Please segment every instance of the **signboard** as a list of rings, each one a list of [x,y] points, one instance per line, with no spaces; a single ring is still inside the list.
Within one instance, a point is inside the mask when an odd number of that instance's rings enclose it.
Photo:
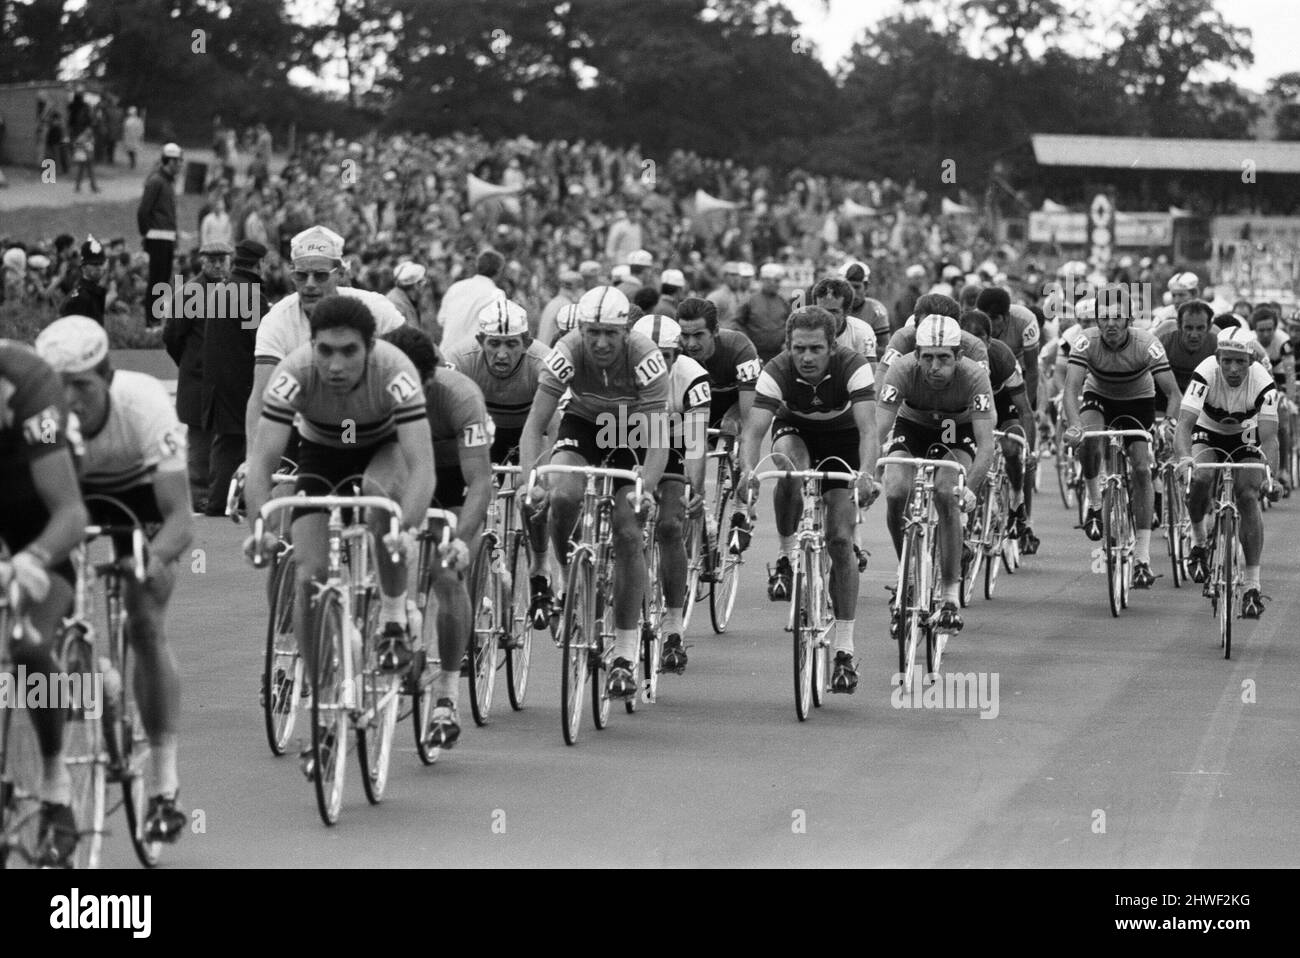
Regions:
[[[1112,202],[1107,194],[1099,193],[1094,198],[1089,209],[1090,231],[1089,237],[1091,245],[1089,261],[1095,268],[1105,269],[1109,264],[1115,241],[1114,236],[1116,213]]]
[[[1145,247],[1149,246],[1164,247],[1173,245],[1173,216],[1167,213],[1125,213],[1121,212],[1116,214],[1115,225],[1115,245],[1121,247]]]
[[[1031,212],[1029,215],[1028,238],[1030,242],[1041,243],[1053,243],[1069,245],[1080,245],[1087,242],[1087,214],[1067,212]]]
[[[1214,244],[1247,241],[1261,244],[1282,243],[1300,247],[1300,217],[1280,217],[1237,215],[1233,216],[1217,216],[1212,219],[1211,233]]]

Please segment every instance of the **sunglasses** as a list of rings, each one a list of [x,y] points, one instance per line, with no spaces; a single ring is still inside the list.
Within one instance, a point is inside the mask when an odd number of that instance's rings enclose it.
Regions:
[[[293,280],[298,283],[305,283],[309,278],[313,280],[318,284],[323,284],[328,281],[330,277],[335,271],[335,269],[317,270],[313,271],[293,270],[291,273]]]

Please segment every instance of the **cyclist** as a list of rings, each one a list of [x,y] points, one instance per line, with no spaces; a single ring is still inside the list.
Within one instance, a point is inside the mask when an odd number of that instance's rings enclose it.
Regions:
[[[476,380],[442,363],[430,336],[408,324],[387,334],[383,339],[400,349],[417,369],[425,398],[436,472],[436,491],[431,505],[453,511],[458,516],[455,537],[438,551],[438,560],[432,563],[434,595],[436,599],[440,671],[433,679],[434,712],[428,744],[430,748],[452,748],[459,737],[458,693],[462,662],[473,626],[473,603],[479,598],[470,596],[462,575],[471,563],[471,553],[482,547],[479,537],[494,492],[492,466],[495,456],[489,411]],[[493,359],[508,347],[488,347],[503,331],[500,322],[517,323],[524,311],[517,306],[508,320],[498,314],[493,320],[498,324],[493,335],[485,337],[483,348],[492,350]],[[504,300],[487,306],[480,314],[480,330],[484,321]],[[520,342],[515,342],[521,364],[528,358]],[[418,676],[408,673],[408,681],[415,682]],[[503,460],[511,450],[501,451]]]
[[[916,347],[916,330],[918,318],[930,315],[948,316],[956,321],[960,316],[960,308],[956,300],[942,293],[927,293],[917,300],[914,312],[892,336],[876,370],[877,379],[883,382],[893,361],[912,353]],[[988,363],[987,347],[974,335],[961,330],[961,341],[962,357],[968,358],[987,369]]]
[[[702,365],[709,376],[711,399],[708,425],[730,435],[738,435],[741,423],[747,420],[754,401],[754,386],[762,369],[755,347],[744,334],[734,330],[719,328],[717,308],[711,301],[690,296],[679,305],[677,322],[679,326],[681,349],[685,356]]]
[[[290,242],[292,268],[290,274],[296,290],[270,308],[258,324],[254,353],[254,379],[246,413],[246,433],[251,442],[260,419],[266,388],[277,365],[296,349],[310,342],[312,338],[310,320],[316,308],[326,296],[341,296],[355,298],[365,303],[376,324],[376,333],[381,336],[404,324],[405,320],[394,304],[383,295],[353,287],[339,285],[345,270],[342,258],[345,241],[338,234],[322,226],[314,226],[294,236]]]
[[[1175,441],[1181,469],[1205,460],[1204,452],[1211,451],[1215,461],[1265,460],[1274,471],[1278,468],[1277,409],[1280,393],[1270,375],[1252,357],[1245,330],[1227,328],[1218,335],[1215,357],[1204,360],[1196,369],[1181,404]],[[1259,474],[1247,472],[1236,476],[1234,491],[1240,518],[1240,540],[1245,558],[1245,586],[1241,613],[1244,618],[1258,619],[1264,610],[1260,587],[1260,566],[1264,537],[1259,496],[1263,480]],[[1189,558],[1189,570],[1195,582],[1204,582],[1208,576],[1205,521],[1210,499],[1213,477],[1209,471],[1193,472],[1188,495],[1188,510],[1192,523],[1193,545]]]
[[[1000,340],[990,338],[991,324],[987,315],[977,309],[964,314],[961,321],[962,328],[984,342],[989,351],[989,377],[993,392],[996,428],[1001,431],[1027,437],[1031,454],[1036,445],[1037,434],[1034,428],[1034,414],[1028,400],[1026,384],[1019,365],[1009,347]],[[1023,490],[1023,474],[1025,463],[1020,444],[1010,439],[1003,439],[1001,444],[1012,492],[1009,538],[1025,540],[1025,554],[1035,554],[1040,542],[1033,532],[1026,514]]]
[[[874,366],[877,360],[876,334],[868,322],[856,316],[851,315],[849,311],[854,301],[854,294],[851,284],[844,280],[832,277],[820,280],[811,290],[811,303],[829,311],[836,320],[836,344],[850,349],[866,358]]]
[[[688,662],[682,640],[683,622],[686,599],[688,560],[685,547],[685,521],[698,515],[703,506],[707,457],[707,433],[711,394],[708,372],[698,362],[680,354],[680,325],[670,317],[652,314],[637,321],[632,329],[657,343],[669,368],[670,386],[667,409],[667,421],[671,430],[671,447],[664,473],[657,490],[658,514],[656,534],[660,550],[660,575],[665,604],[663,670],[681,674]],[[682,482],[690,484],[692,495],[689,503],[683,499]]]
[[[406,559],[391,560],[390,549],[411,554],[414,535],[421,527],[435,487],[435,466],[424,397],[415,366],[393,344],[375,341],[375,320],[365,300],[339,295],[317,301],[311,319],[311,342],[294,350],[276,368],[265,393],[260,422],[250,449],[246,490],[250,526],[271,494],[271,479],[297,417],[302,437],[296,491],[308,495],[328,495],[352,475],[364,474],[363,492],[395,498],[401,505],[403,532],[395,542],[387,535],[387,515],[369,517],[377,539],[383,537],[383,547],[376,550],[380,588],[382,632],[377,641],[381,669],[391,672],[405,671],[412,658],[407,638]],[[316,675],[316,657],[308,616],[315,585],[325,577],[328,545],[327,513],[320,509],[295,509],[291,515],[299,599],[294,604],[294,628],[309,676]],[[276,547],[276,537],[265,531],[260,548],[269,553]],[[250,537],[245,543],[245,553],[251,556],[258,544]]]
[[[1295,407],[1296,395],[1295,355],[1293,342],[1286,332],[1279,329],[1280,317],[1271,308],[1262,307],[1251,312],[1250,322],[1257,340],[1267,353],[1272,366],[1273,379],[1280,393],[1279,406],[1280,482],[1290,488],[1294,480],[1289,471],[1293,438],[1291,427],[1291,410]]]
[[[538,392],[523,431],[520,460],[526,487],[543,451],[543,434],[567,388],[570,399],[559,424],[551,458],[553,464],[600,465],[626,469],[637,468],[639,455],[645,491],[642,501],[634,503],[632,495],[616,495],[613,518],[615,648],[607,681],[610,696],[629,698],[638,691],[633,672],[639,642],[638,621],[644,595],[646,576],[640,516],[653,505],[653,490],[658,488],[668,460],[667,443],[646,442],[646,436],[618,435],[617,421],[631,422],[634,414],[652,419],[666,411],[671,380],[662,355],[653,341],[629,329],[630,301],[616,287],[598,286],[585,293],[579,303],[579,328],[561,338],[544,362]],[[539,523],[549,510],[549,533],[567,580],[570,537],[581,510],[585,484],[579,475],[556,475],[544,486],[525,488],[526,519]]]
[[[1168,281],[1167,286],[1170,296],[1170,302],[1153,310],[1150,322],[1150,327],[1158,339],[1176,327],[1179,308],[1186,303],[1199,298],[1199,278],[1192,272],[1184,272],[1173,275]],[[1145,328],[1138,324],[1135,328]]]
[[[79,492],[69,436],[68,406],[58,374],[28,346],[0,338],[0,518],[0,539],[9,555],[0,565],[0,585],[15,580],[21,592],[29,627],[24,641],[11,644],[13,663],[31,674],[53,676],[58,670],[50,642],[72,605],[74,572],[68,556],[81,540],[88,519]],[[77,824],[71,806],[72,781],[63,758],[63,710],[59,708],[30,709],[41,758],[39,841],[44,851],[40,865],[59,868],[68,862],[78,842]]]
[[[104,328],[90,318],[69,315],[50,324],[36,339],[36,350],[62,378],[71,414],[77,417],[84,446],[80,462],[82,492],[112,496],[143,524],[151,544],[144,583],[126,577],[125,607],[131,623],[127,633],[137,662],[131,679],[150,747],[145,783],[149,801],[144,830],[151,840],[175,842],[189,820],[177,803],[179,784],[177,760],[180,707],[180,678],[175,658],[166,640],[164,624],[181,557],[187,555],[193,539],[193,512],[190,499],[185,428],[180,424],[164,387],[152,376],[113,368],[108,356],[109,342]],[[89,505],[92,522],[121,525],[132,517],[98,500]],[[130,547],[116,536],[113,549],[119,559]]]
[[[890,327],[888,309],[878,300],[867,296],[866,291],[870,284],[870,267],[864,262],[849,260],[839,268],[839,276],[849,284],[852,290],[853,297],[848,315],[863,320],[872,331],[874,337],[873,352],[874,357],[882,354],[890,338]]]
[[[959,612],[962,548],[962,513],[974,505],[977,490],[985,479],[993,458],[994,403],[988,371],[964,355],[962,332],[955,318],[932,313],[916,321],[915,350],[892,363],[881,390],[877,430],[885,455],[898,454],[915,457],[950,459],[967,467],[966,483],[961,501],[957,496],[957,486],[941,483],[936,489],[942,599],[935,625],[946,632],[959,632],[964,624]],[[897,555],[901,557],[904,534],[904,518],[914,479],[914,467],[886,466],[884,477],[888,527]],[[936,457],[931,454],[936,445],[945,451]]]
[[[1157,384],[1168,398],[1167,416],[1175,419],[1182,398],[1163,347],[1151,332],[1130,328],[1131,305],[1119,287],[1100,288],[1097,298],[1097,326],[1072,334],[1063,402],[1067,422],[1066,441],[1077,446],[1084,430],[1097,430],[1109,427],[1151,429],[1154,422],[1153,398]],[[1130,437],[1125,442],[1131,464],[1134,488],[1133,511],[1136,530],[1133,581],[1136,588],[1148,589],[1156,579],[1150,568],[1150,541],[1154,508],[1151,449],[1148,442]],[[1080,456],[1088,496],[1083,528],[1089,540],[1098,541],[1103,537],[1100,489],[1101,443],[1093,439],[1086,444]]]
[[[786,349],[766,364],[757,384],[753,415],[744,422],[740,453],[744,474],[741,488],[753,495],[753,476],[765,435],[771,426],[773,457],[795,469],[823,468],[828,471],[860,471],[857,483],[858,501],[866,508],[879,492],[872,477],[878,453],[873,370],[866,358],[836,343],[836,320],[827,310],[813,305],[796,310],[786,321]],[[858,680],[853,643],[860,572],[853,554],[853,529],[858,515],[845,482],[829,479],[822,484],[826,513],[826,543],[831,562],[830,592],[835,619],[833,692],[854,693]],[[773,504],[781,551],[768,583],[768,597],[776,602],[790,599],[793,574],[791,556],[803,506],[799,481],[784,479],[778,482]]]

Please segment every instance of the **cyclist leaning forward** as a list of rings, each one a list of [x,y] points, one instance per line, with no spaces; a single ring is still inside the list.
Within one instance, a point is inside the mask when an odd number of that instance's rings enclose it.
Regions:
[[[864,508],[879,494],[873,475],[879,448],[876,431],[874,375],[870,361],[850,349],[836,344],[836,319],[824,308],[812,306],[796,310],[786,320],[786,349],[767,363],[757,383],[753,414],[745,423],[741,442],[742,486],[751,499],[755,490],[754,474],[765,433],[772,428],[772,459],[792,470],[859,471],[858,498]],[[833,692],[853,693],[859,682],[854,657],[854,630],[860,574],[853,550],[857,510],[844,480],[825,480],[822,485],[826,514],[826,543],[831,562],[830,591],[834,616],[834,650]],[[768,594],[773,601],[789,600],[793,575],[791,560],[803,507],[800,482],[784,478],[778,481],[773,501],[781,551],[769,581]]]
[[[940,483],[935,487],[942,598],[935,624],[944,632],[957,633],[964,624],[959,612],[962,547],[962,512],[972,507],[993,459],[994,402],[988,371],[964,355],[962,331],[954,318],[934,313],[916,320],[914,351],[893,360],[882,386],[877,428],[885,454],[950,459],[967,468],[965,492],[959,501],[956,484]],[[889,465],[884,474],[888,526],[897,556],[901,557],[905,512],[912,493],[915,467]]]
[[[1196,368],[1182,401],[1175,438],[1175,449],[1184,470],[1194,462],[1233,462],[1266,460],[1275,474],[1278,468],[1278,404],[1281,395],[1269,372],[1253,359],[1248,330],[1229,328],[1219,333],[1215,356],[1205,360]],[[1264,539],[1260,494],[1264,477],[1254,472],[1244,472],[1235,477],[1234,491],[1240,518],[1240,540],[1244,554],[1245,587],[1241,613],[1243,618],[1258,619],[1264,610],[1260,587],[1260,568]],[[1211,471],[1193,472],[1188,495],[1188,511],[1192,524],[1193,546],[1188,560],[1192,581],[1204,582],[1208,576],[1206,549],[1206,519],[1214,477]]]
[[[615,287],[599,286],[587,291],[579,302],[579,327],[561,338],[544,361],[538,393],[525,424],[520,446],[525,521],[540,523],[548,512],[551,540],[567,581],[570,543],[581,511],[586,481],[579,475],[553,475],[544,486],[527,487],[543,451],[543,436],[567,387],[570,398],[558,428],[550,462],[559,465],[587,465],[642,470],[644,489],[640,503],[630,494],[616,495],[613,514],[614,598],[615,655],[608,676],[609,695],[624,699],[637,693],[633,668],[640,638],[638,625],[646,581],[641,518],[654,503],[653,490],[658,489],[668,460],[668,444],[645,442],[646,434],[617,436],[619,418],[628,423],[639,415],[652,419],[666,412],[671,378],[663,356],[653,341],[629,329],[630,304],[626,296]],[[615,489],[626,490],[627,481],[618,481]]]
[[[1153,398],[1157,384],[1168,399],[1166,416],[1175,420],[1182,398],[1163,347],[1150,331],[1131,328],[1131,305],[1124,287],[1102,287],[1096,296],[1097,326],[1072,335],[1063,400],[1068,426],[1064,439],[1073,446],[1079,444],[1083,432],[1111,428],[1139,428],[1150,431],[1154,422]],[[1151,448],[1148,442],[1130,437],[1125,439],[1134,485],[1133,509],[1135,528],[1133,586],[1148,589],[1157,577],[1150,570],[1150,543],[1154,509]],[[1087,490],[1087,506],[1083,528],[1090,541],[1102,540],[1101,481],[1101,442],[1092,439],[1086,443],[1080,457]]]

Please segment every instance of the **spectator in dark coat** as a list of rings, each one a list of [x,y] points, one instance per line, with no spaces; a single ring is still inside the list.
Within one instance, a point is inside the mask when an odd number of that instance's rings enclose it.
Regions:
[[[103,246],[90,234],[81,247],[79,278],[73,293],[61,304],[59,316],[77,315],[90,317],[103,326],[107,291],[105,280],[107,273],[106,254]]]
[[[254,351],[257,327],[267,307],[261,296],[261,277],[257,271],[259,262],[268,253],[264,245],[246,239],[236,246],[230,284],[251,289],[241,289],[237,302],[253,304],[253,316],[222,319],[210,317],[206,320],[203,347],[203,427],[212,437],[209,465],[211,480],[205,515],[223,516],[229,484],[236,470],[246,457],[245,414],[253,383]]]
[[[224,284],[229,276],[232,247],[223,243],[214,243],[201,247],[199,255],[201,272],[196,282],[204,288],[203,316],[185,315],[190,309],[180,309],[181,315],[170,315],[163,331],[163,343],[179,369],[176,398],[177,416],[188,428],[188,469],[193,501],[197,511],[205,511],[210,483],[209,466],[211,435],[204,426],[203,382],[204,370],[203,358],[209,287]],[[188,282],[182,293],[182,302],[187,303],[191,295]],[[218,307],[228,301],[226,296],[211,298]]]
[[[736,321],[736,328],[747,335],[753,343],[764,364],[780,353],[785,347],[785,323],[790,311],[789,304],[779,292],[780,284],[785,275],[784,268],[779,264],[768,263],[761,267],[759,273],[761,288],[742,303]]]
[[[177,234],[175,183],[182,161],[182,150],[176,143],[165,143],[158,167],[148,176],[137,212],[137,224],[143,239],[144,250],[149,256],[149,266],[145,296],[145,327],[155,327],[161,324],[161,315],[155,315],[155,289],[170,282]]]

